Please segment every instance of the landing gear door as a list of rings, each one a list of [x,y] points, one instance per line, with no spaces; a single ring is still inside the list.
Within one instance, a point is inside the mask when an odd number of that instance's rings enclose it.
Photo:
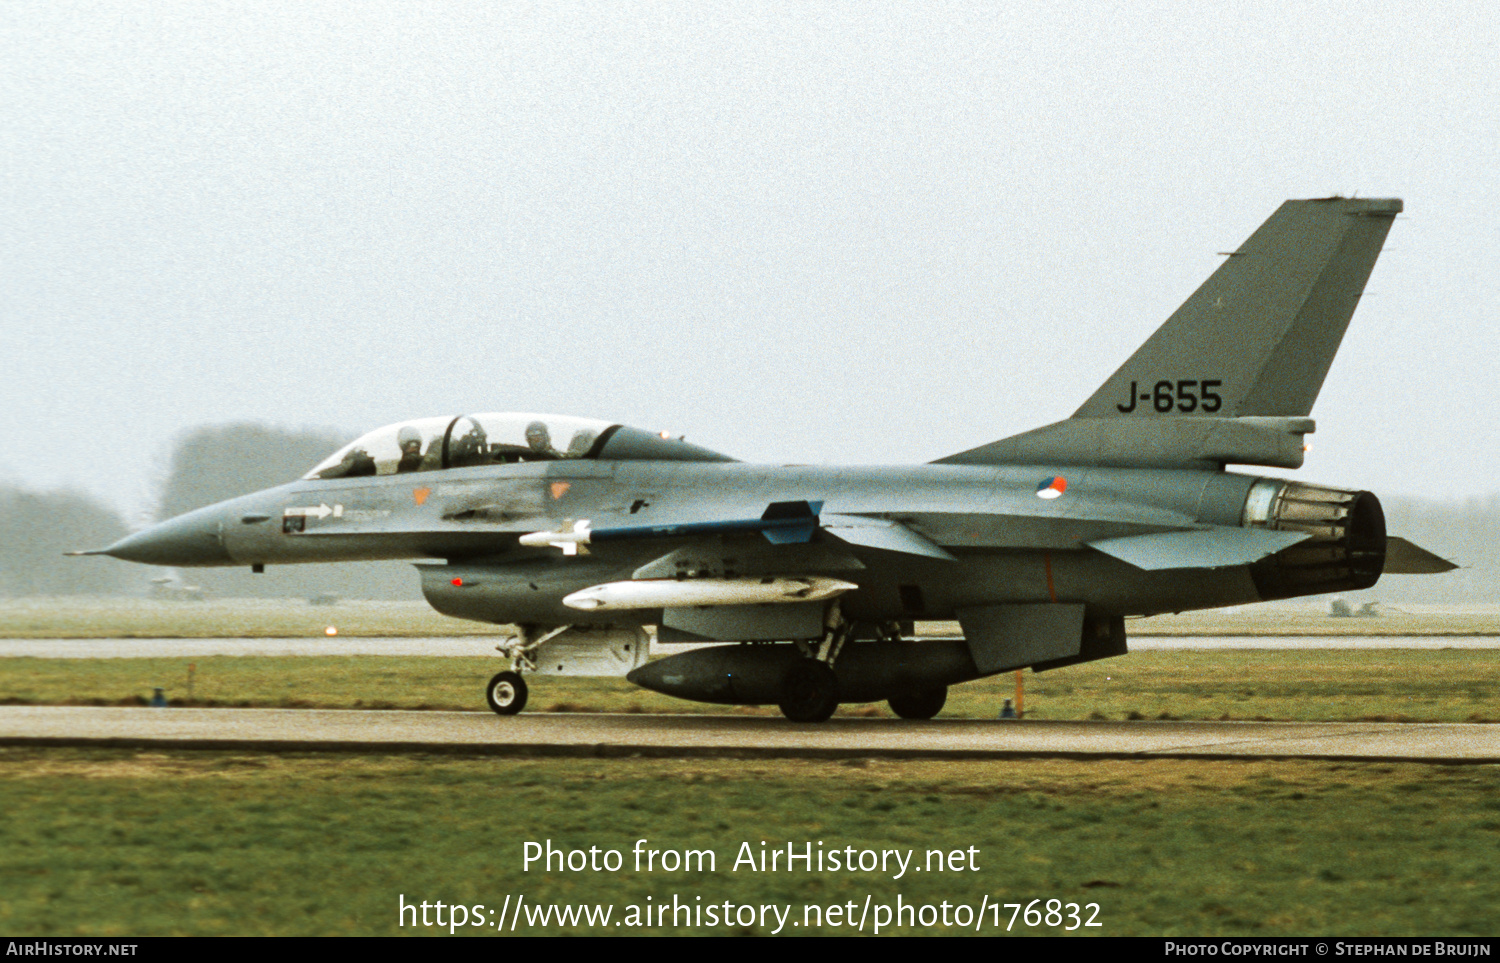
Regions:
[[[568,676],[621,677],[646,662],[649,648],[649,635],[642,628],[597,628],[573,627],[544,642],[532,657],[536,667],[531,674]]]
[[[973,607],[958,610],[957,614],[972,657],[979,671],[986,675],[1077,656],[1083,641],[1084,609],[1083,604],[1019,604]]]

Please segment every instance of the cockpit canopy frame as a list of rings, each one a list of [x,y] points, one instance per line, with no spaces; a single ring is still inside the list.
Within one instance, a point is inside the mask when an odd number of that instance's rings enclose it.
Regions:
[[[558,415],[513,412],[469,414],[416,419],[393,424],[368,432],[315,465],[303,478],[310,480],[377,476],[529,462],[591,459],[733,461],[728,457],[663,433],[655,434],[600,420]]]

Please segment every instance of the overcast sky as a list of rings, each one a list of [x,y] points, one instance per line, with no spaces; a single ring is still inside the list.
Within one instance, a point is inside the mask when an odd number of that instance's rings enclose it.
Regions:
[[[1500,15],[1490,3],[1417,3],[841,4],[79,3],[12,1],[0,21],[0,305],[0,399],[9,418],[3,478],[37,488],[82,487],[139,518],[177,434],[199,424],[250,420],[361,431],[405,418],[468,411],[554,411],[665,429],[747,460],[847,463],[922,462],[1068,416],[1283,199],[1344,193],[1406,200],[1317,406],[1313,453],[1296,477],[1396,494],[1474,495],[1500,490],[1500,331]]]

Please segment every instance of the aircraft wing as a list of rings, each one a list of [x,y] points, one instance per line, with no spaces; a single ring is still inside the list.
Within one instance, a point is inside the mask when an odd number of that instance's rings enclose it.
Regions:
[[[586,550],[584,546],[607,541],[630,541],[650,539],[740,535],[758,533],[772,545],[784,547],[808,545],[820,528],[846,544],[954,561],[956,557],[929,539],[898,522],[880,518],[850,515],[822,514],[822,501],[789,501],[771,503],[760,516],[645,524],[630,524],[596,528],[588,521],[575,522],[556,530],[531,532],[521,535],[520,544],[533,547],[552,546],[571,554]]]
[[[953,561],[957,558],[930,540],[899,523],[885,519],[819,513],[821,502],[775,503],[761,519],[802,519],[801,525],[780,522],[767,528],[750,518],[736,523],[697,523],[692,531],[681,525],[665,533],[644,527],[634,530],[640,538],[663,534],[701,534],[715,537],[700,538],[637,569],[632,576],[638,580],[679,577],[690,573],[694,576],[761,575],[793,568],[802,572],[834,572],[864,569],[864,564],[846,550],[851,546],[868,547]],[[819,527],[834,538],[814,542],[813,533]],[[764,538],[747,539],[743,536],[759,532]],[[722,535],[741,535],[730,543]]]
[[[1250,564],[1308,538],[1308,533],[1244,528],[1213,527],[1209,528],[1155,533],[1097,540],[1086,543],[1091,547],[1147,571],[1190,568],[1220,568]]]

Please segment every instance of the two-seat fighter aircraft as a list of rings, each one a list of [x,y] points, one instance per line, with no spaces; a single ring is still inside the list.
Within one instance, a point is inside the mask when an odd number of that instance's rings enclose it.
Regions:
[[[1228,465],[1300,468],[1311,410],[1401,201],[1330,198],[1284,203],[1071,418],[918,466],[847,468],[748,464],[677,439],[603,421],[537,414],[475,414],[414,420],[373,431],[330,456],[298,481],[201,509],[138,532],[97,553],[160,566],[211,566],[416,558],[427,600],[446,615],[518,627],[500,649],[511,664],[487,686],[488,703],[499,714],[519,713],[528,698],[523,674],[621,674],[647,689],[715,704],[776,704],[794,721],[825,721],[839,704],[884,700],[903,718],[926,719],[941,711],[950,685],[1025,667],[1040,671],[1126,654],[1124,618],[1366,588],[1385,572],[1426,573],[1455,567],[1403,540],[1389,537],[1376,495],[1226,471]],[[649,624],[663,641],[726,642],[647,662]],[[963,639],[914,641],[914,620],[958,620]]]

